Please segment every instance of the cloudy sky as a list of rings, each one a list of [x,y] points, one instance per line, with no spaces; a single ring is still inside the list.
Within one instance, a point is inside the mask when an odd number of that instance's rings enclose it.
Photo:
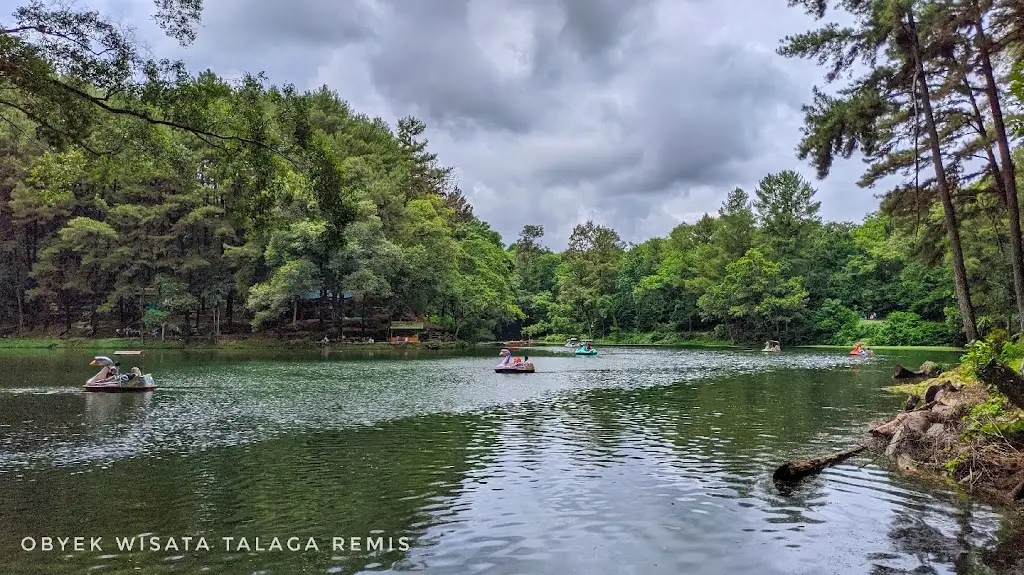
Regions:
[[[738,185],[752,192],[760,178],[771,172],[794,168],[813,179],[813,171],[794,156],[801,125],[800,107],[823,76],[813,63],[788,60],[774,54],[780,38],[815,26],[813,21],[784,0],[266,0],[207,0],[198,41],[182,52],[147,21],[153,4],[146,0],[90,0],[83,3],[116,15],[135,27],[157,56],[182,57],[194,70],[209,68],[224,76],[264,71],[273,83],[313,88],[326,84],[364,113],[385,118],[393,126],[397,117],[412,114],[427,122],[429,142],[444,164],[455,166],[461,186],[479,214],[511,242],[525,223],[544,224],[550,247],[562,248],[574,224],[590,219],[617,229],[625,241],[638,242],[718,209],[727,192]],[[855,158],[836,167],[828,180],[815,182],[826,220],[859,220],[878,205],[872,191],[854,185],[864,165]]]

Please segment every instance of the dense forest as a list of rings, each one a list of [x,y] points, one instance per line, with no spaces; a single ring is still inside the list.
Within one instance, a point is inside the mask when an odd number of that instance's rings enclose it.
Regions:
[[[1024,262],[1019,215],[1020,107],[1024,84],[1017,65],[1024,11],[1011,0],[842,2],[856,23],[848,29],[832,25],[782,40],[781,55],[821,61],[834,91],[814,89],[797,155],[825,178],[835,158],[862,154],[869,166],[857,185],[866,188],[893,174],[902,182],[882,194],[879,209],[862,223],[822,222],[813,184],[785,165],[750,191],[724,190],[720,210],[637,245],[626,245],[614,230],[590,221],[576,226],[562,253],[544,247],[544,228],[529,224],[511,245],[476,215],[451,173],[428,148],[425,124],[412,116],[390,123],[362,115],[327,87],[305,93],[254,75],[230,82],[210,71],[191,75],[180,62],[149,60],[126,32],[87,8],[33,1],[18,9],[0,35],[0,293],[1,334],[110,335],[143,330],[189,338],[253,332],[380,335],[390,320],[426,320],[452,339],[589,337],[634,342],[711,338],[739,342],[917,344],[964,343],[997,328],[1018,333],[1024,325]],[[155,0],[155,21],[185,45],[193,39],[202,8],[199,0]],[[827,1],[791,1],[822,18]]]

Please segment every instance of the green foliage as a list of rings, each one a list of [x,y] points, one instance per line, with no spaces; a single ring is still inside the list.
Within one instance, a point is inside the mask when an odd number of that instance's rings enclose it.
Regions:
[[[147,327],[158,327],[164,324],[170,315],[168,311],[156,309],[157,308],[149,308],[144,311],[142,318],[142,323]]]
[[[68,332],[87,312],[90,329],[104,319],[126,325],[166,325],[176,334],[219,333],[224,320],[237,331],[240,320],[259,331],[315,317],[321,329],[340,329],[345,315],[365,315],[381,334],[390,319],[436,317],[454,337],[491,338],[498,326],[524,316],[515,298],[516,273],[498,235],[478,219],[422,137],[426,127],[416,118],[402,118],[396,132],[379,120],[355,114],[337,95],[325,89],[306,93],[264,86],[261,79],[248,77],[235,86],[207,73],[159,87],[158,101],[140,101],[143,96],[130,91],[119,96],[127,110],[146,110],[147,119],[119,113],[89,117],[87,130],[53,142],[36,133],[32,151],[21,152],[1,195],[0,226],[0,278],[11,280],[0,300],[0,324],[15,318],[19,326],[46,326],[59,317]],[[154,120],[178,114],[241,132],[219,138]],[[550,258],[540,257],[534,277],[549,287]],[[0,132],[0,143],[17,148],[22,130]],[[11,119],[45,131],[41,118],[29,114]],[[104,26],[95,14],[83,12],[77,26]],[[115,145],[119,150],[100,157],[86,152]],[[158,305],[159,317],[143,308]],[[341,301],[342,293],[354,294],[353,301]],[[40,12],[32,18],[57,18]]]
[[[0,42],[7,92],[0,102],[0,188],[0,324],[31,328],[99,321],[168,326],[182,334],[219,333],[220,328],[266,330],[315,319],[319,329],[341,329],[351,317],[380,326],[393,319],[429,319],[457,338],[584,336],[624,342],[678,342],[711,337],[748,343],[777,338],[785,343],[936,345],[962,342],[961,319],[947,265],[942,212],[924,190],[893,189],[879,211],[858,224],[822,222],[814,185],[791,169],[765,175],[752,194],[738,188],[724,195],[719,211],[679,225],[666,236],[627,246],[613,229],[588,221],[576,226],[561,254],[543,245],[544,227],[528,224],[511,247],[474,214],[468,199],[428,145],[426,124],[413,117],[399,118],[395,126],[360,114],[326,87],[308,92],[266,85],[263,76],[247,76],[233,84],[209,72],[190,76],[180,63],[150,60],[130,36],[94,10],[29,0]],[[862,56],[874,70],[831,96],[816,89],[798,154],[826,175],[834,159],[861,150],[874,162],[861,183],[917,168],[922,156],[899,147],[911,127],[906,46],[895,41],[907,4],[844,3],[863,18],[856,29],[829,28],[788,38],[782,53],[828,61],[836,75]],[[996,330],[1014,313],[1009,291],[1004,208],[989,181],[972,176],[977,186],[956,198],[974,302],[981,327]],[[155,0],[156,22],[178,41],[191,42],[203,3],[198,0]],[[970,157],[953,146],[964,128],[957,123],[941,133],[946,156]],[[935,18],[922,14],[922,40],[948,38]],[[956,117],[954,99],[939,93],[934,99],[943,116]],[[927,74],[949,68],[929,44]],[[870,60],[879,45],[891,50],[892,69]],[[1011,74],[1010,93],[1022,95],[1020,66]]]
[[[881,324],[871,341],[875,345],[900,346],[930,346],[943,345],[951,340],[951,334],[949,334],[945,325],[940,323],[923,321],[919,315],[909,312],[893,312],[887,316],[886,321]]]
[[[816,334],[816,340],[826,344],[837,345],[853,344],[858,338],[857,329],[860,322],[858,314],[845,306],[839,301],[835,299],[826,299],[815,312],[813,318],[813,323]]]
[[[1024,359],[1024,345],[1020,342],[1012,342],[1008,340],[1006,332],[997,329],[981,340],[976,340],[968,344],[964,353],[961,357],[961,364],[971,377],[976,377],[977,371],[992,362],[997,361],[1015,370],[1020,369],[1022,357]],[[993,394],[998,392],[994,389],[989,389]]]
[[[976,437],[983,436],[999,437],[1004,438],[1024,433],[1024,419],[1018,410],[1014,410],[1005,397],[998,393],[993,393],[989,400],[974,407],[964,419],[968,423],[964,430],[964,439],[969,440]]]
[[[722,281],[699,298],[698,305],[705,317],[721,321],[732,333],[736,333],[749,340],[759,340],[766,336],[781,338],[784,329],[793,321],[801,318],[804,312],[807,294],[798,278],[785,279],[782,275],[780,265],[768,259],[758,250],[752,248],[742,258],[726,266],[726,274]]]

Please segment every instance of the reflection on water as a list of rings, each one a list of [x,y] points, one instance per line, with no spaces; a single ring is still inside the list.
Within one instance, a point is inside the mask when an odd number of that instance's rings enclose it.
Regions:
[[[771,483],[770,470],[782,461],[847,448],[867,423],[896,409],[900,399],[880,392],[895,361],[914,366],[924,357],[855,358],[818,352],[775,355],[719,351],[608,348],[596,357],[575,357],[567,352],[531,353],[538,374],[495,375],[493,355],[336,361],[315,351],[304,357],[226,357],[166,352],[146,361],[161,389],[146,394],[88,394],[79,392],[80,358],[57,354],[30,359],[55,377],[49,387],[0,374],[0,561],[23,573],[163,573],[343,573],[420,570],[435,573],[987,573],[1007,555],[991,551],[1014,537],[998,511],[890,474],[863,456],[829,469],[782,495]],[[113,537],[140,535],[164,537],[205,536],[211,551],[154,550],[118,552]],[[225,552],[223,536],[317,539],[320,551]],[[103,536],[103,552],[23,552],[18,543],[24,536]],[[331,549],[331,537],[410,537],[411,549]]]

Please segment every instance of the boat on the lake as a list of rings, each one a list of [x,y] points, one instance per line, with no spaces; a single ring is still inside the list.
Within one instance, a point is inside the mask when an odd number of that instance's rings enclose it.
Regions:
[[[770,340],[765,343],[765,348],[760,351],[764,352],[781,352],[781,345],[779,341],[774,340]]]
[[[156,388],[151,374],[143,374],[139,367],[134,366],[126,373],[121,373],[120,363],[112,360],[106,356],[96,356],[90,365],[95,366],[101,366],[101,370],[86,382],[84,390],[88,392],[141,392],[152,391]],[[115,351],[113,355],[141,356],[143,351]]]
[[[564,345],[564,347],[570,348],[577,347],[581,344],[581,340],[580,342],[579,338],[573,337],[566,341]]]
[[[505,358],[494,368],[496,373],[535,373],[535,367],[529,360],[528,356],[521,359],[512,355],[508,348],[500,350],[499,355]]]
[[[870,357],[874,355],[873,351],[864,347],[862,343],[857,342],[852,350],[847,354],[850,356],[855,356]]]
[[[593,347],[589,344],[583,344],[578,347],[575,352],[575,355],[585,355],[590,356],[595,355],[598,353],[597,349]]]

